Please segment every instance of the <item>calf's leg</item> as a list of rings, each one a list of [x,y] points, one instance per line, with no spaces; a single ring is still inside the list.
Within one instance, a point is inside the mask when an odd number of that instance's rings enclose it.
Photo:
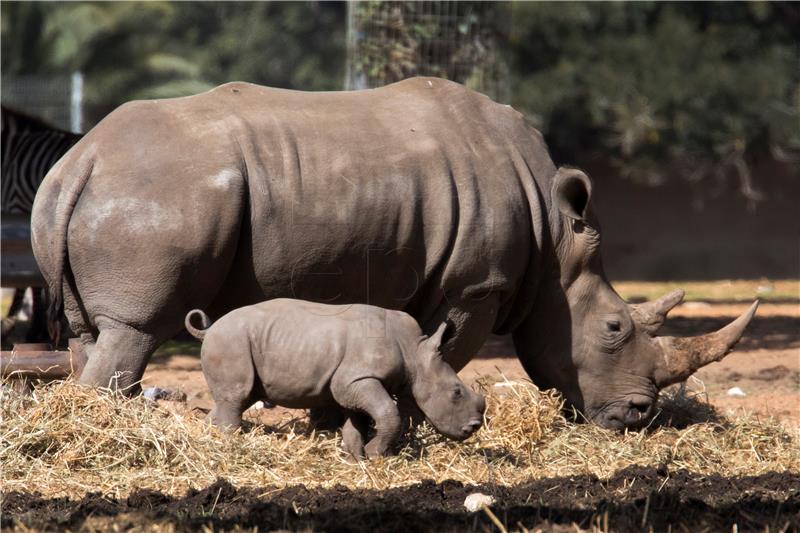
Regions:
[[[216,405],[207,418],[210,422],[224,430],[232,430],[241,427],[243,411],[252,404],[256,373],[248,339],[240,337],[230,338],[208,334],[203,342],[201,353],[201,363],[204,375]]]
[[[342,428],[342,449],[357,459],[363,459],[365,443],[368,437],[369,425],[369,419],[361,413],[352,411],[347,414],[346,420]]]
[[[391,445],[400,436],[401,420],[396,404],[378,379],[371,378],[364,378],[346,385],[340,390],[336,387],[332,387],[332,392],[337,403],[348,409],[368,414],[375,422],[376,433],[372,439],[365,445],[364,449],[367,457],[371,458],[386,455]]]

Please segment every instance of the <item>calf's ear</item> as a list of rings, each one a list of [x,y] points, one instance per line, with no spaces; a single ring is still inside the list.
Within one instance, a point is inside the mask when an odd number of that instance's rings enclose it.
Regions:
[[[558,169],[552,185],[552,198],[554,206],[564,215],[575,220],[585,221],[592,191],[592,182],[585,173],[577,169],[563,167]]]
[[[436,332],[431,335],[428,340],[429,343],[437,352],[441,346],[443,337],[447,329],[448,325],[446,321],[445,321],[437,328]]]

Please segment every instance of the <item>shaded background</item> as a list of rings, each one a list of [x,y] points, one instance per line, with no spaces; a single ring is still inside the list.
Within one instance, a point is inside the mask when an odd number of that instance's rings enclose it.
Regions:
[[[556,163],[585,167],[596,183],[597,210],[603,223],[604,257],[610,278],[656,280],[738,278],[796,278],[800,273],[800,108],[800,6],[786,3],[541,3],[437,2],[286,3],[188,2],[49,3],[2,2],[2,103],[29,111],[66,128],[87,130],[122,102],[142,98],[162,98],[199,93],[225,81],[240,80],[278,87],[312,90],[373,87],[418,74],[452,78],[519,108],[545,135]],[[80,78],[80,121],[68,115],[77,73]]]

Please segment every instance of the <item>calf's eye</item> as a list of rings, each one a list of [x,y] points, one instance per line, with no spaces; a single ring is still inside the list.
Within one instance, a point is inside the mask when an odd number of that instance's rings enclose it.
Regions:
[[[607,322],[607,327],[608,331],[615,332],[619,332],[621,329],[621,323],[616,320],[612,320]]]

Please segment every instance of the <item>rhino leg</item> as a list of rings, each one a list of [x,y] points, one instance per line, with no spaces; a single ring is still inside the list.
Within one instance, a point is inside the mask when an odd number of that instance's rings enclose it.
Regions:
[[[207,416],[207,420],[225,432],[232,431],[242,426],[242,419],[243,407],[242,402],[229,402],[221,400],[215,402],[215,406]]]
[[[345,452],[357,459],[364,459],[364,454],[365,442],[367,441],[369,426],[369,419],[362,414],[355,412],[349,412],[346,420],[342,428],[342,447]]]
[[[341,428],[346,418],[340,407],[336,406],[329,406],[327,407],[317,407],[309,409],[309,421],[313,428],[318,431],[335,431]]]
[[[479,300],[456,301],[440,307],[430,320],[426,320],[422,328],[425,334],[431,335],[446,319],[453,331],[440,349],[444,358],[457,373],[472,359],[494,329],[499,305],[497,296],[491,294]]]
[[[90,352],[88,361],[79,379],[79,383],[96,387],[108,388],[130,394],[138,393],[140,388],[140,381],[150,356],[160,343],[161,339],[149,334],[130,328],[124,329],[101,329],[96,342]]]
[[[401,434],[403,434],[408,431],[411,427],[415,427],[422,423],[425,419],[425,414],[421,411],[413,397],[410,393],[400,394],[398,398],[398,407],[402,421]]]
[[[373,378],[364,378],[346,385],[340,390],[336,387],[332,387],[332,392],[336,401],[345,408],[368,414],[375,422],[375,435],[364,447],[366,457],[371,458],[386,455],[392,443],[394,443],[400,435],[401,427],[401,421],[397,406],[380,381]]]
[[[209,415],[209,420],[223,430],[231,430],[240,427],[242,422],[242,414],[255,400],[260,399],[255,393],[256,374],[249,339],[245,336],[230,336],[223,332],[212,332],[204,339],[201,354],[201,362],[204,375],[215,403],[215,407]]]

